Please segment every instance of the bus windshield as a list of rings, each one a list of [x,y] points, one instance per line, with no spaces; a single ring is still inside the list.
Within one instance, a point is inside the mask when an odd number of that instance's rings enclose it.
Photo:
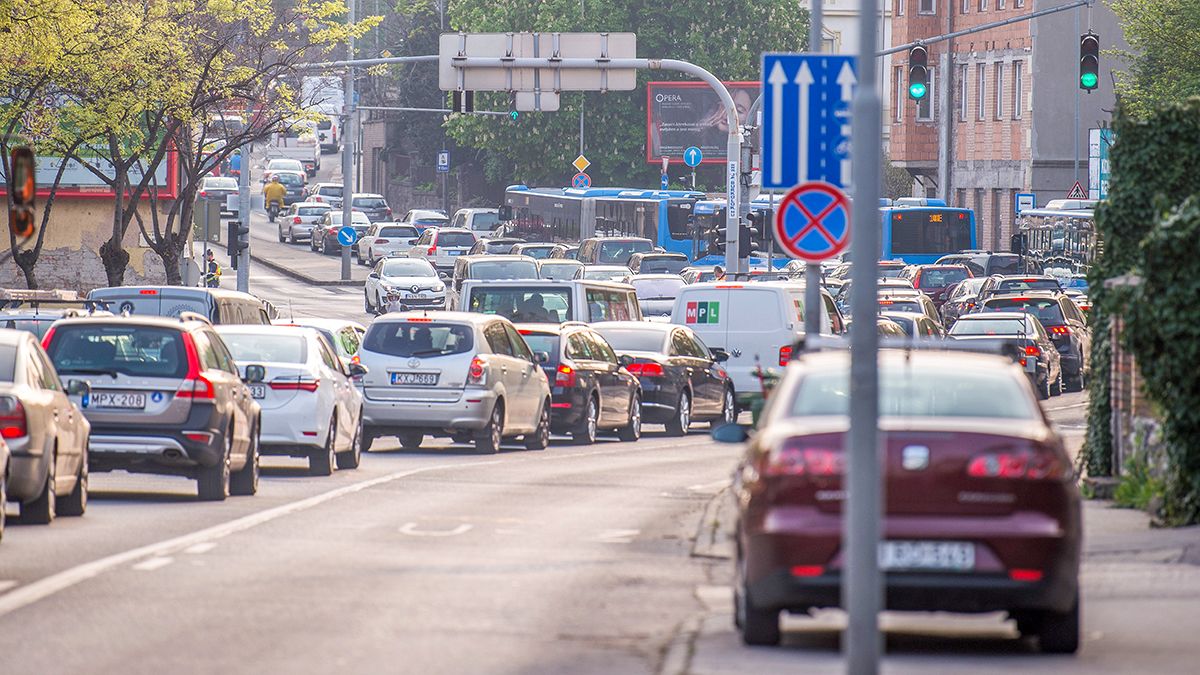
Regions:
[[[906,208],[891,210],[890,215],[891,231],[890,254],[900,257],[907,254],[942,255],[972,248],[973,228],[967,211],[932,208]]]

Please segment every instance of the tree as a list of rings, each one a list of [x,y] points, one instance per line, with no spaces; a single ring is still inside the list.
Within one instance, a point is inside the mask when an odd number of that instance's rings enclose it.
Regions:
[[[1130,71],[1117,75],[1117,91],[1125,112],[1134,117],[1145,117],[1161,106],[1181,101],[1200,94],[1200,71],[1195,67],[1200,61],[1200,42],[1193,38],[1200,30],[1200,4],[1192,0],[1110,0],[1110,5],[1118,17],[1130,50],[1114,52],[1130,64]]]
[[[578,0],[547,0],[535,4],[518,0],[461,0],[450,6],[452,28],[469,32],[546,31],[637,31],[639,57],[683,59],[705,68],[722,80],[758,80],[761,51],[801,51],[807,43],[808,14],[792,0],[734,0],[719,5],[693,0],[670,3],[647,3],[640,0],[607,0],[589,2],[583,21]],[[584,106],[586,126],[594,131],[586,149],[594,184],[657,185],[660,168],[645,161],[645,83],[651,80],[684,80],[685,76],[667,71],[639,72],[637,90],[625,92],[564,92],[559,113],[522,113],[517,121],[459,115],[448,122],[449,134],[461,144],[484,151],[483,164],[489,178],[540,184],[562,185],[571,171],[569,163],[578,153],[578,111]],[[480,94],[476,98],[477,108],[505,109],[509,103],[505,93]]]

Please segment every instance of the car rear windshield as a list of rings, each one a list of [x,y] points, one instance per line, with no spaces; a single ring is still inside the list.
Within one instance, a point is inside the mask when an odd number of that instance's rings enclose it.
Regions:
[[[283,363],[307,363],[307,346],[304,338],[297,336],[226,333],[222,332],[222,338],[237,362],[246,363],[266,362]]]
[[[485,212],[475,213],[472,218],[471,223],[471,229],[478,231],[489,231],[494,229],[499,221],[496,213]]]
[[[674,299],[677,295],[680,289],[687,285],[682,279],[661,278],[657,279],[639,279],[635,277],[630,281],[635,289],[636,295],[639,300]]]
[[[690,264],[688,260],[684,259],[674,259],[667,258],[659,259],[643,260],[639,266],[639,273],[648,274],[654,273],[673,274],[677,274],[683,271]]]
[[[641,330],[625,328],[607,328],[597,325],[597,330],[607,340],[614,350],[621,352],[637,351],[662,353],[665,338],[663,330]]]
[[[381,197],[354,197],[351,204],[356,207],[377,209],[380,208],[386,208],[387,206],[386,200]]]
[[[546,352],[550,357],[550,361],[546,365],[557,365],[559,361],[558,355],[559,351],[560,337],[554,334],[540,333],[525,331],[521,331],[523,338],[532,352]]]
[[[429,217],[418,217],[413,220],[413,224],[424,226],[433,226],[442,225],[448,222],[448,220],[443,218]]]
[[[338,197],[342,196],[343,190],[343,186],[324,186],[318,189],[318,194],[325,196]]]
[[[298,171],[302,170],[302,162],[298,160],[278,159],[270,161],[267,168],[272,171],[276,171],[291,170]]]
[[[966,269],[929,269],[921,271],[919,284],[921,288],[925,289],[932,288],[944,288],[968,278],[968,273]]]
[[[1053,299],[1007,298],[989,300],[986,304],[986,311],[1025,311],[1033,313],[1041,320],[1044,325],[1061,325],[1065,323],[1065,319],[1057,301]]]
[[[330,211],[330,207],[301,207],[297,209],[297,215],[304,216],[321,216]]]
[[[182,378],[187,373],[188,365],[181,333],[177,330],[148,326],[124,325],[67,325],[58,328],[47,351],[59,373],[117,373],[134,377],[159,377]]]
[[[15,366],[17,349],[15,345],[0,345],[0,381],[5,382],[13,382],[15,375]]]
[[[381,269],[382,276],[399,277],[436,277],[437,275],[432,266],[427,262],[423,260],[402,260],[390,259],[385,261]]]
[[[997,285],[997,293],[1015,292],[1018,293],[1027,291],[1042,290],[1058,291],[1062,289],[1057,279],[1042,279],[1030,278],[1028,279],[1004,279],[999,281]]]
[[[568,264],[555,264],[544,264],[540,266],[540,277],[544,279],[562,280],[569,279],[573,279],[578,269],[582,267],[582,263]]]
[[[363,342],[363,349],[371,352],[400,357],[416,357],[420,358],[458,354],[470,351],[473,347],[473,327],[466,324],[435,322],[387,322],[373,322],[368,329]]]
[[[471,247],[475,242],[475,238],[473,234],[466,232],[439,232],[436,239],[436,245],[440,247]]]
[[[286,173],[277,173],[272,175],[278,178],[280,183],[289,186],[300,186],[304,184],[304,179],[300,174]]]
[[[216,177],[206,179],[204,187],[206,189],[237,189],[238,185],[237,180],[232,178],[221,178]]]
[[[531,257],[535,259],[547,259],[553,249],[553,245],[548,245],[546,246],[536,246],[522,247],[520,253]]]
[[[919,301],[899,300],[888,299],[890,300],[879,300],[880,309],[884,311],[903,312],[908,312],[923,313],[923,309]]]
[[[879,412],[881,416],[916,417],[956,417],[1034,420],[1038,418],[1037,408],[1024,384],[1005,369],[997,372],[965,371],[947,366],[935,368],[885,367],[880,369]],[[805,375],[799,384],[790,409],[793,416],[847,416],[850,397],[850,380],[847,370],[819,371]]]
[[[377,235],[380,237],[414,238],[420,236],[415,227],[403,226],[382,227]]]
[[[488,253],[497,254],[504,254],[509,253],[516,242],[510,241],[498,241],[494,242],[488,242],[485,244],[485,248]]]
[[[620,270],[614,270],[587,268],[584,272],[583,278],[589,280],[615,281],[619,281],[631,273],[628,269]]]
[[[628,241],[612,241],[600,243],[597,262],[604,264],[625,264],[634,253],[653,251],[653,245],[648,241],[630,240]]]
[[[1024,336],[1028,333],[1025,319],[1008,318],[1004,319],[996,319],[961,317],[951,328],[949,335],[964,335],[977,336],[984,335],[1007,336]]]
[[[474,287],[470,292],[469,311],[503,316],[517,323],[561,323],[571,316],[570,292],[569,288],[548,288],[503,286],[505,287]]]
[[[511,260],[507,261],[483,261],[474,263],[470,269],[470,278],[484,280],[507,279],[535,279],[539,278],[538,268],[535,262],[518,260]]]

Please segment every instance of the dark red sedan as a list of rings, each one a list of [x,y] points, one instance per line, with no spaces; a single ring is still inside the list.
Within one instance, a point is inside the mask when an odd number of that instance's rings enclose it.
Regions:
[[[904,611],[1008,612],[1023,635],[1037,635],[1045,652],[1074,652],[1078,647],[1079,621],[1080,499],[1064,444],[1039,407],[1027,376],[1007,359],[984,354],[944,351],[884,351],[880,355],[880,420],[886,509],[878,557],[886,581],[885,608]],[[849,354],[841,351],[803,354],[794,359],[767,406],[734,478],[740,511],[737,523],[736,618],[745,643],[776,644],[780,641],[779,614],[840,605],[844,440],[848,428]],[[745,429],[728,424],[712,432],[715,439],[735,442],[747,438]]]

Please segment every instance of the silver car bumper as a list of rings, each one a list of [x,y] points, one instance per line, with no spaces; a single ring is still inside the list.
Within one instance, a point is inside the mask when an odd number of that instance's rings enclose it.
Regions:
[[[496,397],[492,391],[481,391],[467,390],[459,400],[445,402],[403,399],[389,399],[371,398],[369,393],[363,397],[363,419],[365,425],[381,427],[478,430],[483,428],[488,422]]]

